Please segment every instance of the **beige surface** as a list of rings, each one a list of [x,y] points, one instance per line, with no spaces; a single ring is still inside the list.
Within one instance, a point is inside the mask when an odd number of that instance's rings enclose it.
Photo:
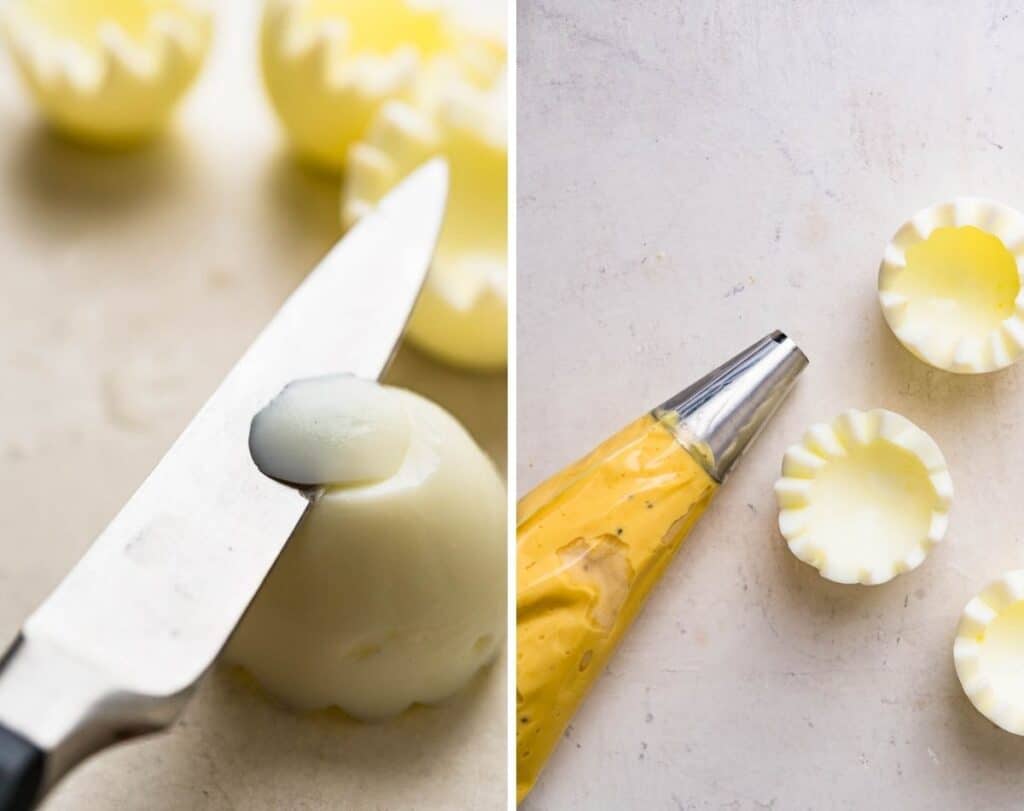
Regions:
[[[251,39],[251,3],[238,1],[224,10],[210,63],[185,107],[175,134],[149,149],[122,157],[86,152],[54,139],[41,128],[6,59],[0,60],[0,406],[0,635],[8,639],[120,507],[284,297],[339,235],[337,182],[301,172],[287,157],[259,88]],[[464,808],[503,809],[505,794],[505,677],[501,662],[445,708],[415,710],[392,724],[365,727],[333,716],[302,720],[273,705],[230,672],[215,671],[171,734],[118,748],[95,759],[70,776],[47,805],[52,809]],[[437,399],[458,417],[502,466],[505,458],[505,384],[503,376],[472,377],[440,367],[410,350],[402,350],[388,379]]]
[[[996,809],[1021,807],[1024,740],[998,730],[971,707],[953,674],[952,644],[962,606],[986,583],[1024,557],[1024,366],[984,377],[957,377],[925,366],[900,347],[883,322],[874,285],[882,250],[896,226],[925,205],[961,194],[982,195],[1024,207],[1020,73],[1024,15],[1002,2],[739,2],[519,0],[518,472],[521,489],[531,486],[643,411],[773,328],[787,329],[811,360],[797,389],[697,527],[578,716],[527,807],[532,811],[587,809]],[[864,588],[831,584],[791,555],[777,531],[773,487],[784,449],[810,424],[850,408],[886,407],[904,414],[932,435],[945,453],[957,491],[947,538],[919,569],[882,586]]]

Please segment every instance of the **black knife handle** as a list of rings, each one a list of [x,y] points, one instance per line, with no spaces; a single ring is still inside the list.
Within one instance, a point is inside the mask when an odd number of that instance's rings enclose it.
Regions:
[[[0,724],[0,811],[28,811],[35,807],[43,777],[45,758],[45,753],[26,739]]]
[[[169,727],[184,707],[198,682],[192,682],[176,692],[148,694],[126,689],[89,661],[64,651],[56,644],[19,635],[6,653],[0,654],[0,704],[11,727],[0,722],[0,811],[28,811],[40,803],[43,797],[63,775],[90,755],[116,743]],[[54,702],[52,684],[76,685],[75,691]],[[34,743],[41,735],[45,749]]]

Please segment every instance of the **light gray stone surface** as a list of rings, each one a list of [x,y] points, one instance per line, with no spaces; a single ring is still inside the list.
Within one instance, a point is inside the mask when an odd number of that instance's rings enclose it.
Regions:
[[[884,243],[903,220],[925,205],[960,194],[985,195],[1024,209],[1023,18],[1019,5],[1002,2],[713,2],[522,0],[519,5],[518,480],[521,493],[648,408],[773,328],[787,330],[812,359],[803,381],[686,544],[577,718],[526,807],[534,811],[586,809],[1019,808],[1024,741],[997,730],[968,705],[954,674],[950,647],[962,605],[994,575],[1024,563],[1023,367],[980,378],[957,377],[927,368],[904,351],[886,329],[875,298],[875,276]],[[783,451],[808,425],[852,406],[900,411],[934,435],[947,456],[957,490],[948,539],[919,570],[878,588],[841,586],[824,581],[789,553],[778,533],[772,489]]]
[[[5,55],[0,55],[0,535],[0,647],[68,570],[130,495],[280,303],[340,235],[337,180],[305,173],[289,157],[260,90],[254,43],[255,2],[240,0],[218,6],[218,30],[211,59],[184,106],[175,133],[151,148],[124,155],[87,152],[56,139],[42,128]],[[275,705],[236,674],[216,668],[171,733],[126,745],[94,758],[66,779],[45,806],[53,811],[220,811],[224,809],[503,809],[506,805],[506,667],[501,660],[455,700],[441,708],[415,709],[392,723],[366,726],[329,714],[301,718]],[[505,376],[462,375],[403,348],[387,379],[426,394],[450,409],[503,467],[506,436]]]

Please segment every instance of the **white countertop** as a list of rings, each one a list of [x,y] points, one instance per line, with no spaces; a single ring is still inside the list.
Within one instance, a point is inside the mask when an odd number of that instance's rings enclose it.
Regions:
[[[1024,740],[998,730],[970,707],[955,676],[950,648],[960,612],[970,596],[1003,570],[1024,565],[1024,366],[984,377],[958,377],[927,368],[901,348],[882,321],[874,281],[884,244],[901,221],[929,203],[963,194],[986,195],[1024,209],[1021,88],[1024,15],[1002,2],[975,3],[969,16],[960,2],[815,3],[520,0],[519,13],[518,483],[521,494],[636,416],[776,327],[788,331],[812,360],[796,390],[692,534],[577,717],[527,805],[531,811],[585,809],[1007,808],[1020,806]],[[902,412],[932,434],[946,453],[957,491],[949,536],[919,570],[875,588],[832,585],[789,553],[777,530],[773,489],[784,448],[810,424],[853,406]]]
[[[220,7],[214,50],[195,90],[187,99],[174,134],[150,148],[125,155],[96,154],[64,143],[42,129],[8,59],[0,59],[0,461],[0,639],[8,640],[135,489],[278,305],[339,236],[337,180],[305,173],[290,160],[260,88],[253,44],[255,3],[240,0]],[[443,708],[417,708],[391,724],[363,725],[334,716],[299,718],[273,704],[233,673],[216,669],[172,732],[98,755],[68,777],[45,806],[50,809],[177,811],[207,809],[503,809],[506,802],[506,678],[501,661]],[[451,410],[503,467],[506,441],[505,378],[462,375],[403,348],[387,380],[421,391]]]

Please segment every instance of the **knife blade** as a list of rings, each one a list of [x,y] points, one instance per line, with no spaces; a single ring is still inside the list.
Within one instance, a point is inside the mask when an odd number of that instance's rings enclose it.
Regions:
[[[284,304],[141,486],[61,583],[27,620],[0,667],[0,809],[30,808],[55,781],[82,758],[116,740],[167,726],[183,707],[192,689],[220,652],[309,503],[303,495],[260,474],[250,458],[247,439],[251,419],[288,381],[340,371],[377,380],[394,352],[424,280],[443,219],[448,180],[447,165],[437,159],[419,168],[346,234]]]

